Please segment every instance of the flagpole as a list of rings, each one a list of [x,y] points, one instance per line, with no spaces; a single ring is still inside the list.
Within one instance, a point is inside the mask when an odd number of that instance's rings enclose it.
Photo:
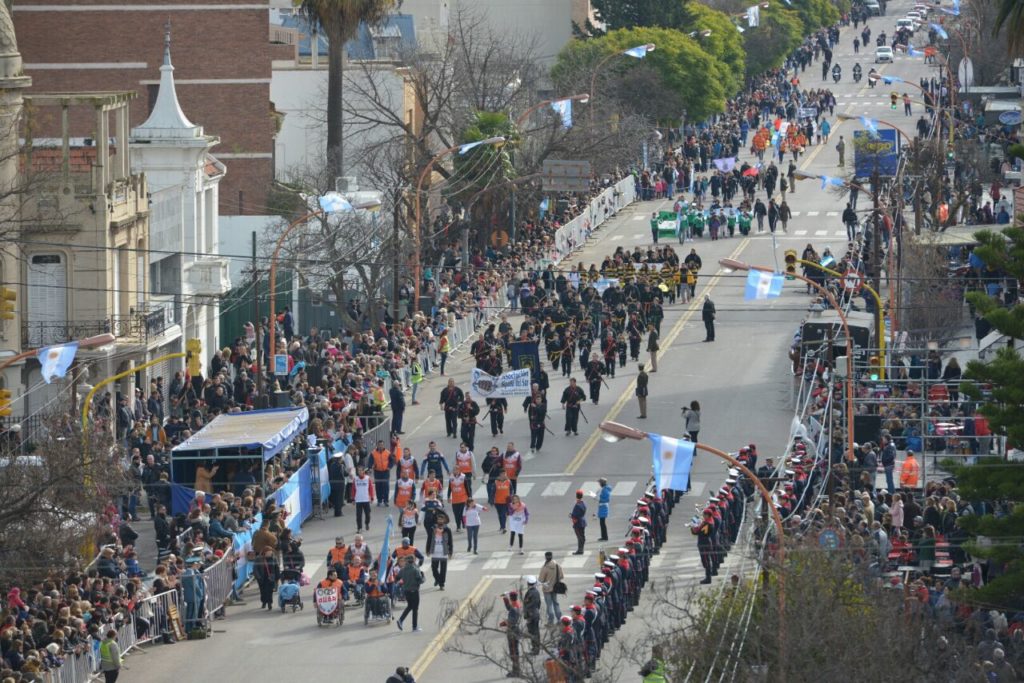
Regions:
[[[703,443],[694,442],[694,448],[723,459],[750,479],[757,489],[772,517],[777,530],[778,537],[777,548],[778,564],[784,568],[785,557],[784,528],[783,521],[769,491],[756,474],[725,451]],[[646,440],[651,434],[623,424],[611,421],[602,421],[599,426],[600,430],[619,439]],[[781,571],[777,573],[779,591],[778,604],[779,616],[779,642],[780,660],[785,660],[785,572]]]

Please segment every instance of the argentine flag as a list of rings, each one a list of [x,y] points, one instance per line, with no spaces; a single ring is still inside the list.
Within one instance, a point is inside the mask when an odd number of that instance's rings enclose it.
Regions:
[[[319,198],[319,204],[322,210],[327,213],[348,212],[353,211],[353,205],[338,192],[329,192]]]
[[[572,100],[568,99],[564,99],[551,102],[551,107],[561,118],[563,127],[568,128],[572,128]]]
[[[45,347],[39,350],[37,357],[41,367],[41,376],[47,384],[51,383],[54,377],[64,378],[75,357],[79,346],[78,342],[72,342],[67,344]]]
[[[745,300],[761,300],[780,297],[783,285],[783,278],[782,274],[758,270],[753,270],[748,273],[745,289]]]
[[[379,569],[378,579],[379,583],[384,584],[387,576],[388,559],[390,551],[389,547],[389,543],[393,528],[393,519],[389,516],[387,520],[384,537],[378,563]]]
[[[640,59],[644,58],[650,50],[647,44],[638,46],[628,49],[623,52],[625,55]]]
[[[652,441],[652,455],[654,478],[656,490],[659,494],[665,489],[683,492],[688,488],[689,477],[695,450],[695,444],[691,442],[656,434],[649,434],[648,438]]]

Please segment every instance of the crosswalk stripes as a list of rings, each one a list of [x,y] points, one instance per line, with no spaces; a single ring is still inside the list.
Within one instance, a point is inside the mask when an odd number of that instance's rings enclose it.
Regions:
[[[805,214],[809,217],[815,217],[820,215],[820,211],[809,211]]]
[[[632,220],[637,221],[643,220],[646,217],[643,215],[635,215],[637,216],[633,216]]]
[[[541,494],[543,496],[564,496],[572,483],[569,481],[553,481],[547,485]]]
[[[620,481],[615,484],[612,491],[612,496],[627,496],[631,495],[637,483],[636,481]]]
[[[798,217],[801,215],[801,211],[792,211],[791,213],[792,217]]]
[[[625,237],[622,235],[614,235],[610,237],[610,241],[618,241],[623,239]]]
[[[792,233],[796,236],[803,236],[808,234],[808,230],[796,230]]]
[[[826,212],[826,216],[829,217],[835,217],[839,216],[839,212],[833,211],[828,211],[830,212]]]
[[[819,230],[815,231],[815,236],[825,236],[829,233],[828,232],[827,230]]]

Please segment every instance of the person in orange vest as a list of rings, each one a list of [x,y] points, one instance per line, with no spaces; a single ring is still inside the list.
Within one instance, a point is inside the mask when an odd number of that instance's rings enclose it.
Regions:
[[[455,455],[455,471],[463,473],[465,477],[465,484],[467,489],[471,489],[475,466],[475,457],[467,442],[463,441]]]
[[[904,488],[918,488],[920,473],[920,466],[915,457],[914,452],[908,450],[904,461],[900,470],[900,486]]]
[[[408,538],[402,538],[401,546],[392,551],[391,559],[402,566],[405,558],[410,557],[414,558],[418,566],[422,566],[425,559],[422,553],[414,546]]]
[[[343,536],[337,536],[335,542],[335,546],[329,549],[326,560],[327,566],[335,570],[339,573],[342,573],[345,563],[345,558],[349,548],[345,543]]]
[[[440,495],[442,490],[442,482],[436,476],[434,470],[428,470],[427,475],[421,486],[421,497],[425,499],[432,492],[436,495]]]
[[[345,600],[349,600],[349,596],[354,589],[357,599],[364,594],[367,574],[360,555],[355,555],[344,574],[343,589],[343,596]]]
[[[396,465],[396,459],[392,452],[384,446],[384,440],[378,440],[376,448],[371,453],[374,477],[375,491],[378,506],[388,506],[388,495],[390,479],[390,470]]]
[[[416,482],[407,476],[403,476],[396,481],[393,500],[397,508],[404,509],[410,501],[415,502],[415,496]]]
[[[499,531],[505,534],[509,500],[512,494],[512,483],[508,476],[507,471],[502,471],[495,483],[494,500],[494,506],[499,518]]]
[[[451,504],[457,527],[456,531],[461,533],[463,525],[463,514],[469,494],[467,484],[466,475],[462,472],[457,470],[449,480],[448,493],[448,499]]]
[[[419,523],[419,512],[415,502],[409,501],[402,510],[400,518],[400,525],[402,538],[409,540],[410,544],[414,543],[415,536],[417,527]]]
[[[419,467],[409,448],[402,448],[402,457],[398,459],[397,465],[397,469],[399,477],[412,479],[414,481],[419,479]]]

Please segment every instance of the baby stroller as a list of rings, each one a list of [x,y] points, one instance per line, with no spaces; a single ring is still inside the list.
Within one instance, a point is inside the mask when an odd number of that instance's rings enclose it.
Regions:
[[[372,577],[367,581],[364,605],[364,625],[368,625],[371,618],[381,621],[390,622],[392,618],[391,602],[388,596],[382,589],[375,577]]]
[[[278,589],[278,600],[280,609],[283,614],[286,610],[286,606],[290,605],[293,613],[304,608],[301,598],[300,591],[300,586],[301,572],[296,569],[286,569],[281,572],[282,582]]]

